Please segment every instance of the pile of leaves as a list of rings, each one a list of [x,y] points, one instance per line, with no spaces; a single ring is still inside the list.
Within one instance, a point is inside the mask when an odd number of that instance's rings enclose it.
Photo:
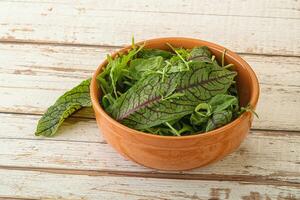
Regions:
[[[224,66],[224,53],[221,66],[206,46],[198,47],[191,49],[175,48],[168,44],[172,51],[165,51],[157,49],[144,49],[143,46],[134,46],[127,54],[119,55],[114,59],[108,57],[109,62],[106,68],[98,77],[102,95],[100,102],[106,112],[110,114],[114,119],[127,126],[137,130],[160,135],[177,136],[188,135],[210,131],[227,124],[240,115],[242,111],[239,105],[234,78],[238,74],[234,71],[229,69],[233,67],[232,63]]]
[[[118,55],[114,58],[107,56],[108,64],[101,74],[97,78],[101,92],[100,103],[107,113],[119,122],[131,128],[153,134],[165,136],[180,136],[196,134],[210,131],[222,126],[230,122],[236,118],[243,112],[251,110],[249,107],[244,108],[239,106],[239,102],[234,79],[237,74],[233,69],[233,64],[224,65],[224,51],[220,65],[206,46],[196,47],[192,49],[175,48],[168,44],[170,51],[166,51],[158,49],[146,49],[143,45],[137,46],[133,43],[131,49],[126,53],[122,55]],[[90,79],[84,81],[79,85],[67,92],[56,101],[41,118],[37,126],[36,135],[52,136],[56,133],[58,128],[66,118],[76,111],[84,107],[91,107],[91,102],[89,92]]]

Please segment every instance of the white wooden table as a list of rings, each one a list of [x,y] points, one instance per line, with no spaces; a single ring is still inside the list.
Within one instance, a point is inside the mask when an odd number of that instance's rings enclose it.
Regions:
[[[0,199],[172,199],[197,199],[290,200],[300,199],[300,2],[296,0],[245,0],[241,1],[233,0],[220,1],[214,0],[188,0],[108,1],[84,0],[80,1],[62,0],[0,0],[0,7]],[[33,135],[38,120],[43,112],[63,93],[91,75],[106,54],[130,42],[132,35],[138,40],[168,36],[180,36],[193,37],[218,43],[240,54],[253,67],[259,78],[261,87],[261,95],[257,109],[260,119],[255,121],[248,137],[238,150],[221,161],[206,167],[190,171],[176,172],[157,171],[140,166],[119,156],[103,139],[99,133],[93,116],[83,111],[66,121],[60,130],[59,135],[53,138],[38,138]]]

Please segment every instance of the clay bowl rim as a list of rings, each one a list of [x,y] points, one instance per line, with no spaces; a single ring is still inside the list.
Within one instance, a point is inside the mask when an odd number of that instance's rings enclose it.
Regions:
[[[185,136],[177,137],[179,136],[166,136],[156,135],[136,130],[128,127],[122,124],[111,117],[106,113],[100,104],[97,94],[98,87],[96,78],[98,75],[107,64],[107,59],[105,59],[97,68],[93,74],[90,86],[90,94],[92,102],[93,107],[96,112],[100,113],[101,117],[103,117],[110,123],[117,127],[121,130],[125,130],[127,132],[124,134],[119,132],[114,134],[124,135],[129,134],[136,136],[140,136],[147,137],[152,139],[171,140],[183,140],[201,138],[203,139],[208,137],[212,137],[221,133],[236,126],[248,117],[252,113],[246,112],[231,122],[221,127],[211,131],[203,133],[193,135]],[[239,63],[239,67],[246,69],[251,82],[252,91],[250,95],[250,100],[249,102],[252,107],[255,108],[257,104],[259,95],[259,85],[257,77],[255,73],[247,62],[240,57],[240,56],[224,47],[211,42],[206,41],[198,39],[182,37],[165,37],[163,38],[158,38],[146,40],[136,43],[138,45],[150,43],[161,42],[167,43],[165,42],[169,41],[180,40],[184,42],[199,42],[203,43],[210,48],[218,51],[226,49],[226,56],[230,57],[238,63]],[[116,51],[111,53],[111,57],[114,57],[118,54],[116,53],[125,52],[132,47],[129,45]]]

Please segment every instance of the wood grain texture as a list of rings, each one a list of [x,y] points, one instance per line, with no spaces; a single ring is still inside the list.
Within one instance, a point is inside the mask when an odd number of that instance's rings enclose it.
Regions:
[[[115,48],[72,47],[62,46],[11,44],[0,44],[0,85],[0,98],[0,112],[11,112],[41,114],[62,94],[73,87],[84,79],[90,77],[101,61],[105,58],[106,54],[116,50]],[[300,64],[299,66],[300,58],[296,57],[266,56],[250,55],[241,55],[251,65],[258,76],[261,87],[261,94],[257,110],[260,118],[255,120],[253,127],[259,129],[292,130],[300,130],[300,100],[299,96],[300,92]],[[82,112],[78,115],[93,117],[87,112]]]
[[[225,0],[221,2],[217,0],[203,0],[200,2],[197,0],[166,0],[162,1],[158,0],[134,0],[130,2],[125,2],[124,0],[104,1],[86,0],[84,1],[77,1],[76,7],[82,12],[86,9],[109,10],[121,11],[142,12],[172,13],[194,14],[205,15],[218,15],[235,16],[254,17],[277,18],[300,18],[300,5],[295,0],[275,0],[271,1],[265,0],[258,1],[244,0],[238,2],[234,0]],[[30,0],[30,3],[41,4],[41,3],[46,4],[69,5],[72,3],[68,0]],[[24,3],[24,0],[6,0],[6,2],[17,2]]]
[[[0,125],[2,128],[0,132],[0,141],[1,145],[0,160],[0,166],[13,167],[12,166],[62,169],[108,171],[131,172],[158,172],[138,165],[123,158],[110,147],[103,139],[93,119],[77,119],[69,118],[59,131],[59,135],[54,138],[47,138],[35,137],[33,133],[39,116],[7,114],[0,114]],[[266,180],[274,180],[294,182],[300,183],[300,175],[299,171],[300,163],[300,157],[298,153],[300,150],[300,135],[296,133],[291,133],[279,132],[275,133],[262,131],[252,131],[242,145],[238,150],[221,161],[204,168],[184,172],[184,174],[191,174],[203,177],[202,175],[210,175],[214,177],[238,176],[242,179],[250,179],[254,177]]]
[[[160,1],[153,2],[148,11],[142,1],[132,7],[139,12],[125,9],[135,4],[124,1],[120,1],[113,3],[90,1],[75,4],[69,1],[60,2],[55,0],[41,3],[37,1],[0,1],[0,41],[12,41],[91,45],[111,45],[116,46],[128,44],[133,33],[138,41],[156,37],[179,36],[193,37],[215,42],[235,51],[239,52],[284,55],[300,55],[300,39],[299,10],[296,2],[288,4],[283,2],[271,3],[247,3],[235,4],[238,15],[229,14],[226,8],[230,5],[226,2],[212,3],[208,8],[194,1],[181,3],[193,8],[192,14],[180,9],[178,12],[171,11],[185,6],[170,6],[170,11],[164,12],[151,12],[155,7],[159,7]],[[251,17],[252,8],[258,8],[258,13],[254,14],[263,17]],[[160,8],[165,9],[170,4],[177,5],[169,1]],[[287,12],[292,13],[291,17],[283,18]],[[222,9],[226,14],[215,14]],[[118,4],[117,9],[110,9]],[[18,13],[18,15],[11,15],[11,13]]]
[[[57,174],[11,170],[0,170],[0,176],[4,186],[0,188],[0,195],[8,197],[40,198],[59,199],[83,199],[88,200],[101,198],[102,199],[156,199],[164,200],[171,199],[185,200],[196,199],[241,199],[245,200],[252,199],[278,199],[295,200],[300,197],[300,193],[298,188],[282,186],[262,185],[256,185],[246,182],[210,181],[194,180],[175,180],[147,178],[125,177],[118,177],[96,176]]]
[[[300,200],[300,142],[299,138],[300,124],[300,56],[300,3],[296,0],[253,1],[249,0],[240,1],[230,0],[221,1],[213,0],[186,0],[112,1],[26,0],[0,0],[0,113],[0,133],[0,199],[128,199],[198,199],[217,200],[221,199],[264,200]],[[253,127],[257,129],[288,130],[295,132],[253,130],[239,149],[221,161],[204,168],[181,172],[165,172],[145,168],[123,158],[112,149],[100,135],[91,111],[84,110],[66,121],[55,138],[40,138],[33,135],[38,120],[43,112],[63,93],[91,75],[106,54],[129,42],[134,33],[136,40],[170,36],[180,36],[193,37],[214,42],[241,53],[257,73],[261,86],[261,96],[257,110],[261,119],[255,121]],[[258,56],[262,54],[269,56]]]

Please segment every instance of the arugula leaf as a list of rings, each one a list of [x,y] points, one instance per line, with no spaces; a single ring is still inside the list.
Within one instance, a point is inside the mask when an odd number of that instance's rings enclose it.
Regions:
[[[128,126],[137,129],[144,129],[182,117],[193,112],[195,106],[196,106],[201,102],[207,101],[216,95],[225,93],[231,84],[237,73],[209,64],[202,63],[201,65],[195,65],[191,67],[189,71],[170,74],[163,83],[159,74],[152,74],[143,78],[134,84],[127,92],[120,96],[112,106],[107,109],[107,110],[115,119]],[[173,99],[163,99],[162,96],[173,92],[175,93],[179,92],[185,95],[179,95],[175,102]]]
[[[152,57],[147,59],[141,58],[139,58],[131,60],[129,70],[129,72],[131,76],[134,80],[139,80],[145,74],[150,73],[148,72],[159,70],[161,67],[162,69],[163,61],[163,57],[159,56],[155,56],[157,57]]]
[[[124,74],[124,73],[128,72],[127,65],[128,62],[144,47],[143,45],[138,48],[135,48],[129,51],[128,54],[123,55],[113,59],[109,56],[108,57],[108,62],[109,60],[108,66],[110,69],[109,75],[110,77],[111,82],[115,97],[118,97],[117,91],[117,87],[116,85],[117,83],[121,78]]]
[[[67,92],[63,95],[56,101],[54,105],[50,106],[39,121],[37,127],[35,134],[37,136],[44,135],[42,136],[50,137],[55,135],[59,127],[63,122],[67,118],[71,115],[76,111],[84,107],[91,107],[90,93],[89,92],[90,79],[89,79],[82,82],[71,90]]]

